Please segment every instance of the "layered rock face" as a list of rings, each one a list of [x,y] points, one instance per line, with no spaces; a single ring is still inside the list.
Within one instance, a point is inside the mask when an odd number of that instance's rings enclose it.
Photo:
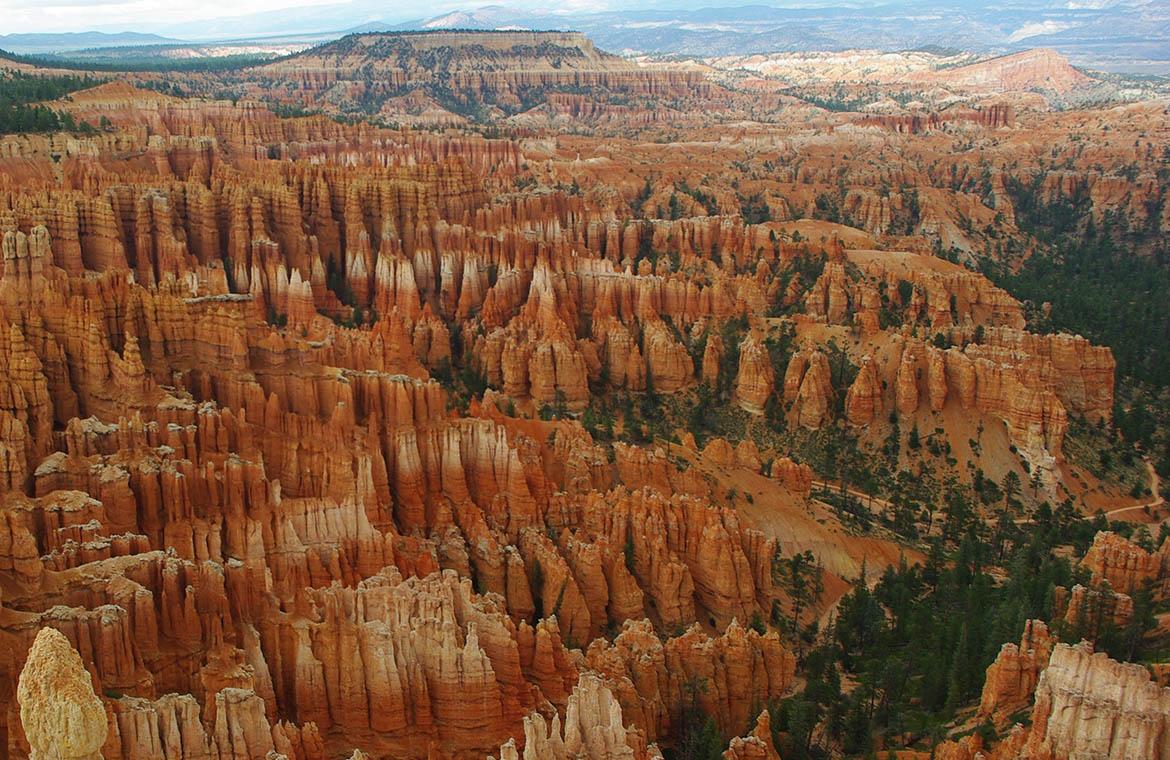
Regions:
[[[830,262],[805,299],[807,315],[821,323],[852,325],[871,338],[863,340],[857,375],[845,393],[845,416],[850,425],[864,428],[882,420],[883,412],[905,417],[944,412],[950,404],[1003,422],[1014,446],[1049,479],[1054,479],[1070,414],[1101,422],[1111,421],[1115,362],[1108,349],[1093,346],[1079,336],[1061,335],[1040,336],[1025,332],[1019,304],[1006,293],[962,267],[911,254],[859,251],[842,254],[863,276],[849,275],[843,263]],[[806,360],[790,363],[784,397],[794,404],[800,424],[817,427],[827,423],[824,369],[818,370],[803,394]],[[877,328],[879,310],[900,314],[902,335],[890,346]],[[905,334],[907,326],[926,328],[939,338],[919,341]]]
[[[1011,107],[1005,104],[995,104],[984,109],[968,110],[958,109],[922,114],[908,114],[869,116],[862,119],[858,123],[867,126],[877,126],[897,132],[908,134],[917,134],[929,130],[939,129],[951,122],[969,122],[993,129],[1011,127],[1015,118]]]
[[[1165,597],[1170,590],[1166,587],[1170,579],[1170,542],[1166,542],[1156,551],[1150,552],[1119,535],[1108,531],[1103,531],[1096,534],[1093,542],[1081,563],[1092,573],[1094,582],[1107,583],[1118,592],[1129,593],[1149,586],[1160,597]]]
[[[1167,723],[1170,719],[1170,690],[1152,683],[1148,670],[1138,665],[1118,663],[1084,645],[1072,646],[1061,644],[1054,648],[1051,659],[1038,684],[1029,737],[1018,756],[1031,760],[1140,757],[1160,760],[1170,756],[1170,736],[1167,732]]]
[[[1014,713],[1030,705],[1041,673],[1046,668],[1055,642],[1044,622],[1037,620],[1028,620],[1019,645],[1009,643],[1002,647],[995,661],[987,670],[979,708],[978,715],[1001,723]]]
[[[702,76],[683,70],[646,70],[613,55],[599,51],[582,33],[513,31],[485,33],[443,32],[351,35],[337,41],[239,75],[234,78],[251,85],[256,81],[283,81],[290,86],[278,96],[286,102],[323,104],[341,110],[359,97],[370,107],[387,117],[443,125],[467,123],[464,114],[484,105],[512,114],[532,108],[532,101],[547,102],[548,110],[573,118],[593,121],[617,116],[636,120],[640,112],[607,104],[608,97],[710,96],[713,88]],[[249,92],[260,97],[273,96],[256,87]]]
[[[954,86],[998,92],[1017,90],[1042,89],[1064,92],[1088,81],[1088,76],[1069,64],[1068,60],[1052,49],[1035,49],[996,58],[991,60],[954,68],[940,74],[932,74],[933,81]]]
[[[1075,645],[1056,643],[1041,621],[1029,621],[1019,646],[1007,643],[989,669],[977,717],[990,719],[1003,728],[1013,714],[1018,715],[1031,705],[1028,723],[1000,731],[1003,738],[987,749],[978,735],[939,744],[936,756],[964,760],[986,757],[998,760],[1079,760],[1141,757],[1156,760],[1170,756],[1166,725],[1170,717],[1170,689],[1159,685],[1145,666],[1114,661],[1085,642]]]

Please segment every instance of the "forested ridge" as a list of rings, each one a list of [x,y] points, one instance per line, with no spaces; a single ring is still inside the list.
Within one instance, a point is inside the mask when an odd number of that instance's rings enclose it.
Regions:
[[[1159,386],[1170,385],[1170,303],[1165,296],[1170,290],[1170,247],[1156,228],[1131,228],[1107,212],[1099,225],[1093,222],[1087,197],[1054,204],[1038,203],[1038,183],[1009,182],[1020,226],[1037,240],[1040,248],[1013,272],[1009,264],[987,260],[985,272],[1018,298],[1035,306],[1050,303],[1052,309],[1032,309],[1032,329],[1078,333],[1113,349],[1120,374]]]
[[[94,86],[100,81],[88,75],[38,76],[14,72],[0,73],[0,133],[15,133],[90,130],[94,128],[86,122],[76,123],[70,114],[57,111],[39,104],[46,101],[55,100],[72,92]]]
[[[1041,332],[1060,331],[1079,334],[1111,348],[1117,362],[1118,391],[1114,420],[1116,428],[1127,441],[1141,446],[1163,478],[1170,476],[1170,437],[1164,433],[1170,420],[1170,298],[1170,246],[1155,225],[1135,227],[1106,212],[1099,223],[1094,222],[1087,192],[1058,203],[1041,203],[1039,188],[1044,176],[1040,174],[1031,184],[1013,180],[1007,183],[1021,228],[1036,240],[1036,250],[1021,262],[983,260],[984,273],[1027,305],[1029,328]],[[1150,219],[1162,218],[1158,208],[1153,208]],[[1159,197],[1157,207],[1168,201]]]

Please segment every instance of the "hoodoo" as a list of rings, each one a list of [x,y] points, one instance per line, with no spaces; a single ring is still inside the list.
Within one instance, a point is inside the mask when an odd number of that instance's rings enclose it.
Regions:
[[[787,8],[612,10],[551,16],[512,8],[461,9],[417,24],[351,17],[353,3],[306,10],[287,0],[279,33],[247,39],[270,15],[232,17],[233,40],[2,34],[0,50],[0,758],[44,760],[828,760],[895,756],[904,760],[1169,760],[1170,542],[1164,484],[1170,476],[1167,234],[1170,230],[1170,137],[1164,81],[1119,73],[1136,39],[1153,74],[1158,44],[1147,7],[943,11],[923,0],[911,23],[881,6],[815,10]],[[79,3],[70,13],[99,28],[121,25],[123,5]],[[184,5],[140,0],[132,12],[204,28]],[[15,30],[30,23],[19,6],[5,19]],[[43,13],[33,25],[84,23]],[[1109,49],[1108,76],[1087,64]]]

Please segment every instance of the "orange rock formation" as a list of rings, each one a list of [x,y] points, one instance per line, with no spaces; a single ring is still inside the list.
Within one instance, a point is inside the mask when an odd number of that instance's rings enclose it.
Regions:
[[[783,132],[748,126],[712,138],[688,102],[733,109],[743,103],[698,72],[644,67],[598,52],[578,34],[504,32],[479,50],[463,34],[349,37],[320,52],[229,74],[183,78],[193,92],[220,87],[335,113],[375,101],[383,118],[466,123],[435,100],[436,87],[453,80],[469,108],[494,103],[514,134],[498,139],[341,123],[324,116],[281,118],[258,102],[179,98],[112,81],[53,105],[103,128],[93,134],[0,137],[0,629],[0,690],[7,756],[315,760],[333,757],[653,758],[678,737],[680,708],[692,697],[731,742],[727,758],[776,759],[766,704],[786,697],[795,684],[796,658],[764,622],[782,594],[770,571],[778,547],[812,546],[839,569],[898,556],[893,542],[850,536],[812,510],[813,468],[765,441],[691,438],[624,411],[660,404],[682,418],[697,397],[728,405],[744,427],[800,436],[835,425],[878,441],[898,422],[928,430],[954,419],[1005,432],[987,445],[1006,461],[1017,451],[1056,492],[1069,416],[1109,423],[1113,406],[1113,355],[1077,336],[1027,333],[1022,305],[976,272],[927,253],[926,233],[966,251],[997,214],[1011,219],[1001,155],[981,197],[942,128],[830,129],[802,162]],[[1152,751],[1163,697],[1098,657],[1058,646],[1043,677],[1050,642],[1037,622],[989,670],[982,713],[1002,720],[1036,696],[1035,758],[1103,742],[1072,715],[1081,708],[1127,729],[1124,752]],[[1095,579],[1123,593],[1167,578],[1166,546],[1152,555],[1104,533],[1084,560]],[[1093,168],[1041,185],[1055,199],[1088,191],[1095,208],[1143,213],[1147,204]],[[948,158],[858,165],[838,143],[861,132],[905,151],[911,138]],[[1047,116],[992,110],[960,126],[1010,139]],[[819,194],[841,181],[852,228],[809,219]],[[695,142],[637,140],[622,130],[665,123],[693,129]],[[734,189],[718,173],[760,154],[771,168]],[[1108,678],[1131,684],[1140,698],[1102,707]],[[739,199],[756,193],[774,222],[748,223]],[[540,128],[573,117],[614,139]],[[711,167],[710,196],[681,183]],[[1071,589],[1068,610],[1089,598]]]

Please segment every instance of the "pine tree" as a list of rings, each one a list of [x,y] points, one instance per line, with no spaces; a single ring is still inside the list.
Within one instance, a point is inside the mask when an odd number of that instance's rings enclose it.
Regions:
[[[783,559],[779,545],[772,561],[772,580],[788,595],[791,612],[789,622],[790,628],[796,640],[798,658],[803,654],[802,617],[805,610],[819,602],[824,592],[822,568],[810,550]]]

